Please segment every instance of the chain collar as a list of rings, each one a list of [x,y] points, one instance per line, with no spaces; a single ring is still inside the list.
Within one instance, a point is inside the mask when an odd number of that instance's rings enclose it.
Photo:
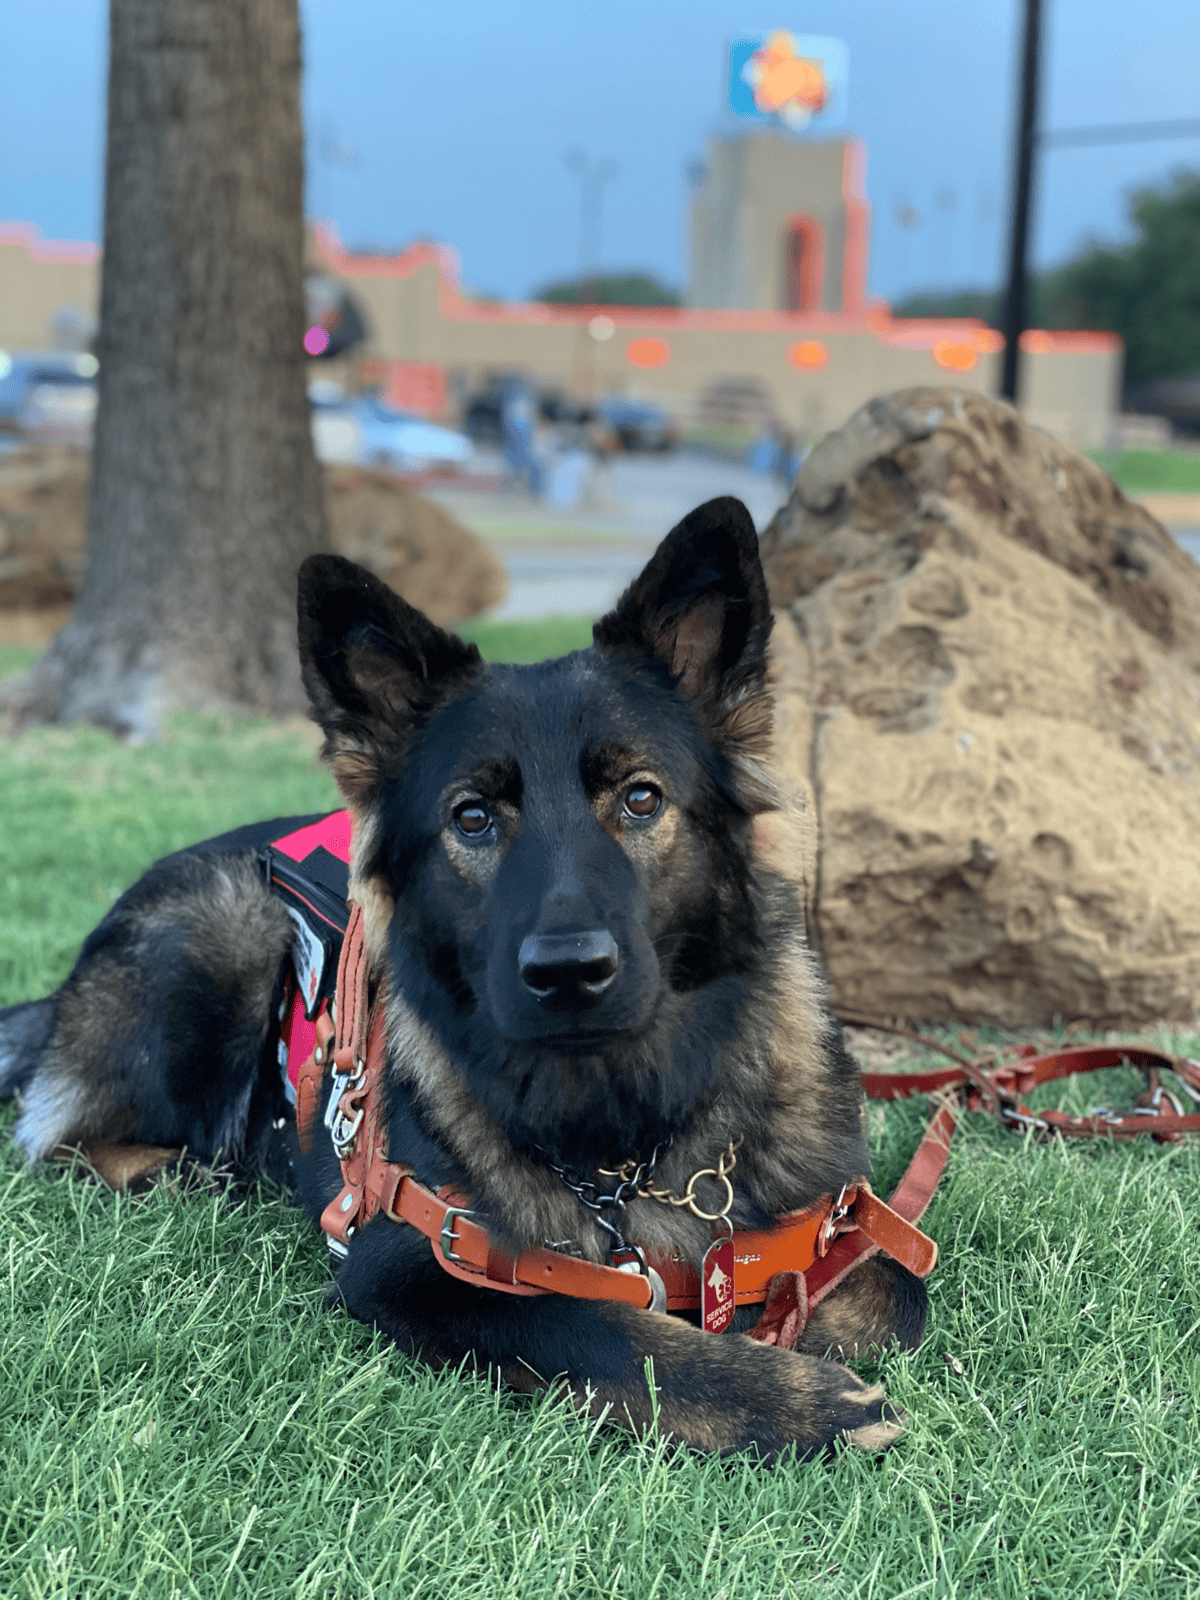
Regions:
[[[651,1180],[655,1166],[660,1156],[669,1145],[665,1145],[657,1146],[648,1160],[640,1163],[626,1162],[620,1170],[597,1169],[601,1176],[619,1179],[611,1193],[601,1193],[597,1184],[590,1180],[582,1179],[568,1169],[555,1163],[542,1151],[550,1168],[589,1211],[594,1212],[596,1223],[608,1234],[610,1253],[627,1252],[634,1248],[626,1240],[617,1224],[604,1212],[618,1213],[629,1199],[636,1197]]]
[[[616,1169],[597,1168],[599,1177],[617,1180],[610,1192],[600,1192],[600,1184],[583,1178],[546,1158],[551,1169],[588,1210],[594,1214],[597,1223],[610,1238],[609,1251],[615,1254],[633,1249],[617,1224],[616,1215],[630,1199],[647,1198],[664,1205],[686,1208],[696,1218],[710,1223],[728,1219],[734,1200],[734,1191],[729,1175],[736,1167],[736,1152],[742,1142],[740,1138],[730,1141],[714,1167],[699,1169],[690,1176],[683,1194],[677,1195],[654,1182],[653,1174],[658,1161],[671,1142],[656,1147],[648,1160],[640,1162],[628,1161]],[[725,1198],[717,1211],[703,1209],[696,1195],[697,1181],[708,1177],[723,1186]],[[570,1246],[574,1241],[554,1241],[552,1248]]]
[[[674,1207],[685,1207],[700,1220],[714,1222],[726,1218],[733,1207],[734,1194],[729,1175],[736,1167],[736,1152],[743,1140],[730,1140],[728,1147],[719,1157],[716,1167],[699,1169],[690,1176],[683,1195],[676,1195],[654,1183],[652,1177],[653,1160],[639,1167],[628,1161],[614,1172],[604,1169],[598,1169],[602,1176],[621,1177],[625,1184],[632,1184],[637,1195]],[[703,1178],[711,1178],[724,1187],[724,1200],[719,1210],[710,1212],[702,1208],[696,1196],[696,1183]]]

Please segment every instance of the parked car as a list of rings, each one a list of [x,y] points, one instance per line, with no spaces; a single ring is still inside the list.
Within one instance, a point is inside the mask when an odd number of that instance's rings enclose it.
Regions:
[[[677,429],[674,421],[664,408],[650,401],[621,397],[614,397],[600,402],[596,409],[599,417],[608,425],[624,450],[669,451],[677,442]]]
[[[11,353],[0,351],[0,433],[42,441],[90,442],[93,429],[98,394],[97,387],[98,361],[90,353]]]
[[[1194,436],[1200,434],[1200,371],[1188,374],[1146,381],[1131,391],[1127,397],[1127,402],[1134,411],[1163,418],[1181,432]]]
[[[531,416],[538,411],[537,395],[526,380],[516,375],[503,375],[492,378],[468,397],[462,415],[462,429],[475,443],[496,446],[502,445],[504,431],[503,420],[506,408],[511,409],[515,401],[526,400]]]
[[[477,443],[500,445],[503,439],[503,418],[506,406],[511,407],[515,400],[524,399],[538,423],[586,429],[595,419],[594,408],[556,387],[540,387],[519,374],[497,374],[488,379],[467,398],[463,412],[462,428]]]
[[[421,416],[401,410],[374,396],[346,399],[337,384],[317,380],[309,386],[314,444],[318,459],[412,473],[461,466],[473,455],[472,441],[463,434],[430,422]]]

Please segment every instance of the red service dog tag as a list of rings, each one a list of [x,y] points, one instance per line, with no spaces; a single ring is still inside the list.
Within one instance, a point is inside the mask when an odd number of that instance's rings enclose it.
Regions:
[[[735,1287],[735,1260],[732,1230],[729,1235],[714,1242],[705,1253],[701,1266],[701,1300],[702,1320],[705,1331],[720,1334],[728,1325],[736,1308]]]

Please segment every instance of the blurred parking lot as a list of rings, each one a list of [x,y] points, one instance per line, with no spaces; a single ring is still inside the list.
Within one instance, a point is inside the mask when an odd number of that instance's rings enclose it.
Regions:
[[[518,488],[429,485],[423,491],[501,554],[510,576],[510,595],[491,615],[501,618],[526,618],[551,614],[599,614],[610,606],[643,565],[660,538],[696,505],[719,495],[735,495],[745,502],[760,532],[786,496],[780,480],[751,471],[736,462],[684,449],[668,454],[621,454],[595,463],[586,493],[574,507],[558,508]]]
[[[616,424],[625,413],[605,404],[571,407],[508,382],[530,418],[524,437],[505,422],[509,390],[498,384],[468,399],[458,426],[440,425],[387,403],[376,392],[348,396],[339,384],[316,379],[310,386],[314,443],[320,460],[383,471],[415,487],[497,551],[509,575],[509,595],[490,615],[501,620],[560,615],[599,615],[613,604],[666,532],[694,507],[718,495],[734,495],[744,501],[761,533],[786,496],[800,453],[784,457],[770,428],[740,456],[693,442],[678,444],[673,422],[661,408],[645,407],[641,431],[624,438]],[[96,406],[97,361],[89,353],[0,353],[0,453],[44,442],[89,445]],[[1192,558],[1200,563],[1200,493],[1130,491],[1164,524]]]

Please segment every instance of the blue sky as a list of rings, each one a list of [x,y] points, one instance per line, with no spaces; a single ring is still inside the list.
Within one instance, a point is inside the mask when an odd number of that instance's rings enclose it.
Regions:
[[[919,287],[996,281],[1003,251],[1019,0],[816,0],[762,6],[758,0],[613,0],[601,7],[536,0],[501,5],[492,0],[303,0],[309,212],[332,216],[348,244],[395,247],[415,237],[437,238],[458,250],[468,286],[513,298],[576,268],[579,252],[579,185],[563,158],[572,146],[618,164],[604,200],[600,257],[607,268],[643,266],[678,284],[686,273],[687,164],[701,156],[721,117],[725,41],[735,33],[781,27],[844,38],[850,49],[850,127],[868,146],[867,188],[874,210],[870,288],[889,297]],[[100,0],[39,0],[6,8],[0,86],[0,221],[30,221],[54,238],[100,238],[107,8]],[[1200,116],[1200,16],[1187,0],[1048,0],[1043,122],[1050,128]],[[1200,139],[1049,152],[1040,166],[1035,256],[1042,266],[1065,258],[1088,234],[1121,238],[1126,191],[1200,160]],[[921,226],[906,233],[894,219],[905,204],[921,215]],[[355,165],[341,165],[326,154],[341,147],[358,153]]]

